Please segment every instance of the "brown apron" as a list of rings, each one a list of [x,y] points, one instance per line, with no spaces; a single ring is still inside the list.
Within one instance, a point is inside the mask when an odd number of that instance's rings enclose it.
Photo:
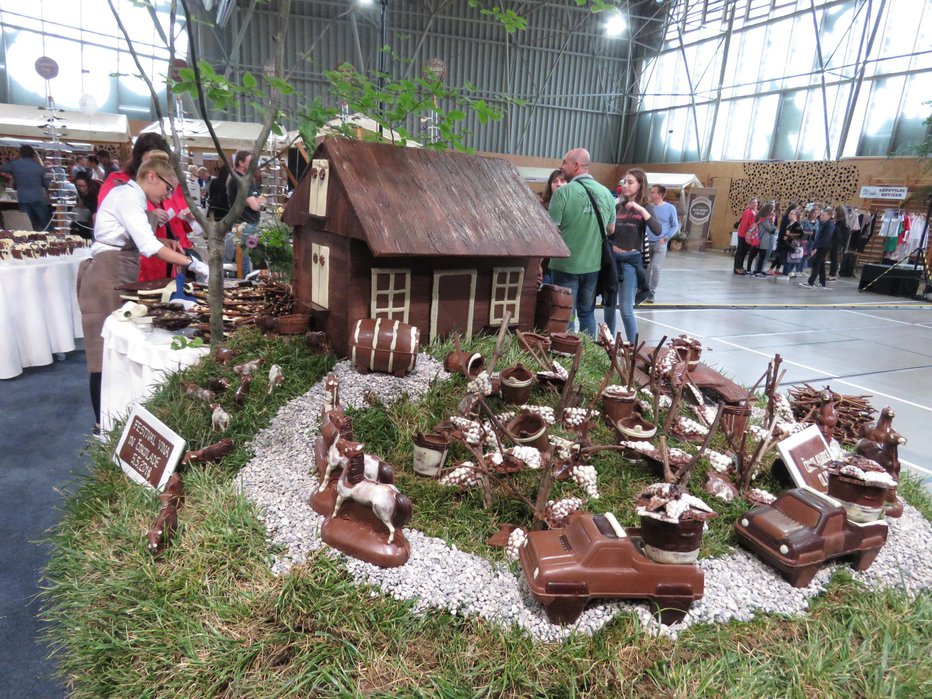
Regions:
[[[77,277],[77,290],[79,305],[82,315],[82,322],[87,367],[90,374],[102,372],[103,339],[100,335],[107,316],[121,307],[120,292],[116,291],[115,287],[137,281],[139,266],[139,253],[132,239],[122,250],[102,252],[94,257],[83,261],[79,267]]]

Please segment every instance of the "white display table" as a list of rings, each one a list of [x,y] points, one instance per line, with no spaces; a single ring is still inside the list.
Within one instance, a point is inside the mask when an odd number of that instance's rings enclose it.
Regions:
[[[22,260],[5,260],[0,263],[0,379],[9,379],[21,374],[24,367],[41,366],[52,363],[54,354],[75,350],[75,338],[83,337],[76,290],[76,280],[79,263],[90,256],[90,249],[79,249],[72,255]]]
[[[174,333],[110,317],[105,322],[102,333],[104,340],[101,395],[101,428],[104,433],[113,428],[115,421],[125,416],[135,404],[148,398],[169,374],[196,363],[209,352],[208,346],[173,350],[170,347]]]

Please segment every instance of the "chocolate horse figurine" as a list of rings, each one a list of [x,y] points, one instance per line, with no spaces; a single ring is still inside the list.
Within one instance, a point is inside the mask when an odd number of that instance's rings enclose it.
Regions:
[[[362,444],[349,443],[345,452],[349,462],[342,472],[337,484],[337,497],[332,517],[336,517],[342,505],[348,498],[360,504],[370,506],[373,513],[387,528],[389,532],[387,543],[391,544],[394,538],[396,527],[402,527],[412,518],[412,508],[411,501],[393,485],[380,483],[365,477],[365,457]]]
[[[147,549],[154,557],[162,553],[170,541],[177,527],[178,519],[177,509],[183,504],[184,496],[184,488],[179,474],[173,473],[170,477],[163,492],[158,496],[162,506],[157,518],[147,532]]]

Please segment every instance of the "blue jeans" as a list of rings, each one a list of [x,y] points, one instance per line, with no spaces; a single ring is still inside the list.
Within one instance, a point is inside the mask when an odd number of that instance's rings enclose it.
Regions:
[[[246,239],[251,235],[255,234],[258,228],[257,224],[246,224],[239,242],[243,249],[242,260],[242,272],[244,277],[252,272],[252,263],[249,254],[249,250],[246,246]],[[224,263],[235,263],[236,259],[236,243],[233,232],[228,232],[225,237],[224,246]]]
[[[44,231],[48,226],[51,220],[51,208],[44,202],[18,202],[19,209],[27,214],[35,231]]]
[[[605,323],[614,338],[616,331],[616,310],[620,311],[627,342],[634,343],[637,335],[637,324],[634,312],[635,297],[638,286],[638,275],[643,273],[643,259],[639,251],[624,253],[613,253],[619,277],[619,291],[616,303],[610,307],[606,304],[605,313]]]
[[[592,337],[596,335],[595,312],[595,305],[596,289],[599,271],[580,274],[573,274],[551,269],[552,283],[570,290],[572,295],[575,314],[578,319],[580,330],[588,334]]]

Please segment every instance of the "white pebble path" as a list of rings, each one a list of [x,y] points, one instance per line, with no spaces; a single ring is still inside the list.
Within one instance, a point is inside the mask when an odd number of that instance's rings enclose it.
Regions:
[[[248,499],[257,506],[272,543],[286,550],[271,561],[272,572],[283,574],[306,561],[310,553],[324,546],[331,555],[343,559],[349,572],[359,583],[372,585],[398,600],[413,600],[416,612],[436,607],[458,615],[475,615],[505,627],[517,624],[538,641],[556,642],[574,633],[594,633],[624,609],[636,614],[648,631],[673,637],[693,623],[722,623],[731,620],[750,620],[757,611],[799,616],[807,611],[809,599],[822,592],[835,566],[825,566],[807,588],[795,589],[755,556],[738,548],[731,554],[698,562],[705,573],[705,593],[681,623],[666,627],[656,621],[645,602],[604,601],[590,604],[573,626],[552,625],[528,591],[521,575],[516,575],[509,566],[458,550],[455,545],[412,529],[404,530],[411,547],[410,560],[400,568],[384,569],[347,557],[323,545],[318,533],[323,519],[308,505],[308,498],[318,485],[313,452],[324,397],[323,380],[303,395],[283,406],[268,427],[259,432],[249,446],[254,455],[237,476],[237,484]],[[891,520],[888,541],[869,570],[853,575],[871,588],[898,587],[912,594],[932,587],[932,525],[908,504],[901,519]],[[340,383],[341,404],[345,407],[362,408],[375,399],[387,404],[405,397],[416,401],[435,382],[449,378],[441,364],[426,354],[419,354],[416,370],[403,380],[384,374],[358,374],[348,361],[338,362],[333,371]]]

